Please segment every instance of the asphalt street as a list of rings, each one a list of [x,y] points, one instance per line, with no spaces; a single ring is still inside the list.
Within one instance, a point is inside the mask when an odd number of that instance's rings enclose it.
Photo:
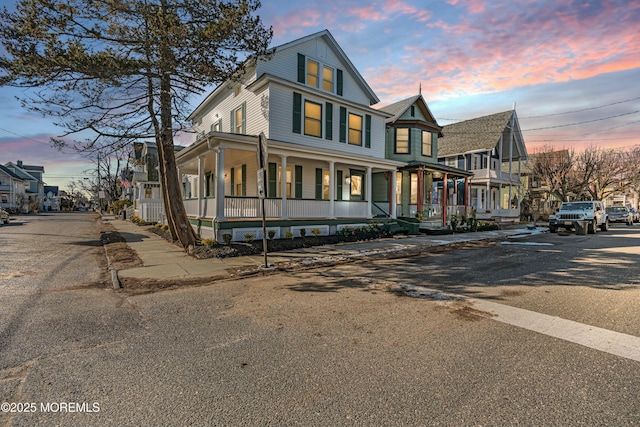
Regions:
[[[0,401],[14,404],[15,411],[0,413],[0,426],[63,426],[288,425],[312,426],[341,425],[444,425],[632,425],[640,423],[640,362],[532,329],[500,321],[485,307],[478,307],[464,296],[505,307],[525,310],[633,336],[637,334],[637,267],[631,264],[637,250],[635,230],[617,230],[592,236],[541,236],[526,240],[538,245],[484,244],[408,258],[384,259],[179,288],[160,292],[129,292],[110,288],[92,216],[59,216],[51,229],[45,217],[28,217],[23,223],[0,229],[3,275],[0,280]],[[50,264],[37,264],[37,269],[5,261],[25,239],[34,243]],[[601,287],[593,277],[582,285],[557,279],[579,269],[580,264],[590,265],[589,277],[613,272]],[[407,296],[407,285],[434,289],[440,294],[417,298]],[[489,265],[479,277],[471,271],[484,260]],[[546,260],[556,272],[529,266]],[[24,265],[29,262],[29,249],[17,249]],[[553,252],[569,242],[576,251]],[[511,273],[495,266],[508,261]],[[626,265],[629,274],[625,280],[620,265]],[[66,272],[69,261],[77,271]]]

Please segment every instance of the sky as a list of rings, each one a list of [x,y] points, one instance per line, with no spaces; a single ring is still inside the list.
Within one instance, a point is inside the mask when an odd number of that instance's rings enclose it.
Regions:
[[[515,106],[528,152],[533,153],[545,146],[581,150],[589,146],[627,150],[640,144],[640,0],[375,0],[326,0],[322,2],[302,0],[263,0],[259,14],[265,25],[274,28],[273,47],[327,28],[381,101],[378,107],[421,93],[440,126],[508,110]],[[65,188],[70,180],[90,176],[95,167],[78,153],[62,153],[51,147],[48,138],[62,134],[63,130],[52,125],[51,119],[28,112],[15,99],[16,89],[0,87],[0,163],[15,161],[45,166],[45,183]],[[13,0],[0,0],[0,4],[12,7]],[[193,108],[203,99],[195,97]]]

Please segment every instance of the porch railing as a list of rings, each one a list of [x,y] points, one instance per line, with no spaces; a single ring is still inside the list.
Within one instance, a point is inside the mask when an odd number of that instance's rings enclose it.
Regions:
[[[142,201],[137,204],[138,216],[145,221],[150,222],[161,222],[164,212],[164,207],[162,202],[142,202]]]
[[[327,218],[331,216],[331,205],[329,200],[301,199],[286,199],[286,212],[283,213],[282,204],[282,199],[265,199],[265,217],[270,218]],[[262,217],[262,210],[260,198],[254,197],[240,197],[226,196],[224,202],[224,217],[229,219],[248,218],[257,219]],[[338,218],[368,218],[367,201],[334,201],[334,216]],[[202,199],[203,216],[210,218],[216,217],[216,206],[215,199]],[[198,199],[185,199],[184,203],[187,214],[191,216],[200,216]]]

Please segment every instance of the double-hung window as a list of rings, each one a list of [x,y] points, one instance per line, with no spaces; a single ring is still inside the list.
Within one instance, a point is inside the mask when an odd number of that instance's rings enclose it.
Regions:
[[[307,62],[307,84],[317,88],[319,84],[319,71],[320,67],[318,62],[308,59]]]
[[[238,134],[242,133],[243,113],[243,108],[239,108],[235,110],[235,121],[234,126],[235,124],[234,132]]]
[[[362,146],[363,122],[363,117],[349,112],[348,119],[348,140],[349,144]]]
[[[426,157],[431,157],[433,152],[432,147],[432,133],[427,131],[422,131],[422,155]]]
[[[343,95],[343,87],[344,75],[343,70],[326,65],[319,61],[308,58],[304,55],[299,53],[298,55],[297,82],[331,93],[341,96]]]
[[[326,67],[323,67],[323,89],[328,92],[333,92],[334,72],[333,68],[328,67],[324,66]]]
[[[305,99],[304,106],[304,134],[317,137],[322,137],[322,105]]]
[[[242,134],[246,134],[246,102],[243,102],[241,106],[231,111],[230,120],[230,129],[232,133]]]
[[[410,154],[409,135],[409,128],[396,128],[395,149],[395,154]]]

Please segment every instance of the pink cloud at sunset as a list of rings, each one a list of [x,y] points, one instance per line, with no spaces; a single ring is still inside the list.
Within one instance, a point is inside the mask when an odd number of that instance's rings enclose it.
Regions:
[[[609,147],[629,147],[640,143],[640,86],[640,0],[451,0],[428,2],[417,0],[328,0],[322,3],[284,0],[276,2],[263,2],[259,15],[274,32],[273,47],[327,28],[381,101],[375,108],[418,94],[419,88],[440,125],[511,109],[515,102],[527,145],[531,152],[545,144],[582,147],[588,144],[602,144]],[[26,162],[50,161],[54,163],[72,160],[87,165],[86,159],[61,154],[44,144],[29,144],[26,139],[48,142],[48,134],[62,133],[40,118],[26,113],[8,96],[0,91],[0,127],[13,133],[0,133],[0,147],[6,150],[1,161],[14,161],[21,157]]]

